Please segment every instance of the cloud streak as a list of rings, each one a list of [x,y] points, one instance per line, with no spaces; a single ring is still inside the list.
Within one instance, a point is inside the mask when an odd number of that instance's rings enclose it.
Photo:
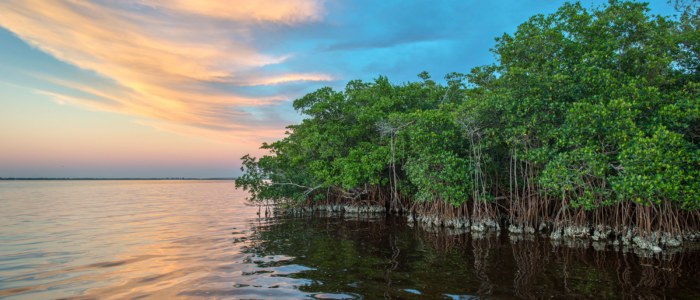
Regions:
[[[135,2],[148,6],[161,9],[171,10],[186,14],[197,14],[203,16],[240,21],[259,22],[270,22],[290,24],[302,22],[319,21],[323,13],[321,2],[316,1],[298,0],[288,0],[284,1],[272,0],[242,1],[199,1],[177,0],[167,2],[152,0],[143,0]]]
[[[0,1],[0,24],[31,45],[69,64],[94,72],[112,84],[98,88],[83,83],[39,74],[44,80],[89,96],[80,96],[54,91],[41,91],[58,101],[150,119],[141,123],[162,128],[188,128],[215,132],[222,138],[231,135],[248,136],[250,131],[259,130],[268,134],[274,124],[267,126],[245,108],[273,105],[290,97],[284,95],[245,96],[235,91],[240,87],[284,84],[305,81],[329,81],[335,79],[329,74],[270,71],[270,67],[285,62],[290,54],[266,54],[266,50],[253,47],[256,26],[269,25],[290,27],[321,20],[323,16],[323,2],[312,0],[238,2],[216,1],[177,1],[169,2],[142,0],[121,2],[47,1]]]

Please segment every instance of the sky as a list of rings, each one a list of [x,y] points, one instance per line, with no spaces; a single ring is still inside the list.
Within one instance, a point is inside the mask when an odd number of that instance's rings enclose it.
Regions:
[[[258,145],[284,137],[284,126],[299,122],[303,117],[291,108],[294,99],[326,85],[341,90],[350,79],[371,80],[383,74],[396,84],[415,80],[420,72],[427,71],[436,79],[450,72],[467,72],[474,67],[495,62],[490,50],[494,45],[494,37],[512,32],[532,15],[553,13],[564,1],[538,0],[484,1],[480,0],[430,1],[386,1],[262,0],[258,1],[186,0],[161,1],[153,0],[94,1],[0,0],[0,177],[232,177],[240,174],[240,157],[246,154],[263,155]],[[650,2],[652,13],[671,16],[675,10],[664,0]],[[598,6],[605,1],[581,1],[584,7]]]

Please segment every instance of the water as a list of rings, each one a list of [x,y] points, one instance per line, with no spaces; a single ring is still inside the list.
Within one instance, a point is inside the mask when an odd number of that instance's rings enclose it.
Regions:
[[[552,244],[549,240],[531,237],[513,239],[505,235],[476,236],[450,230],[427,230],[408,226],[403,219],[378,217],[372,218],[318,216],[299,218],[258,218],[256,207],[246,205],[244,192],[235,190],[231,181],[0,181],[0,298],[19,299],[84,298],[116,299],[135,298],[319,298],[332,299],[355,298],[443,298],[447,299],[577,297],[602,298],[677,298],[700,299],[700,251],[694,248],[662,258],[639,256],[633,253]]]

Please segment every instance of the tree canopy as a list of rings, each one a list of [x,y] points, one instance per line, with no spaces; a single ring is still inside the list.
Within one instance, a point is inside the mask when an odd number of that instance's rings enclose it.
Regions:
[[[414,211],[429,203],[439,203],[476,212],[479,205],[487,205],[509,216],[509,223],[536,227],[541,221],[556,224],[600,223],[605,219],[644,229],[670,231],[697,224],[700,205],[700,106],[698,9],[695,5],[682,8],[677,17],[651,15],[646,3],[611,1],[601,8],[587,9],[576,3],[566,3],[551,15],[534,15],[511,33],[496,38],[494,64],[472,68],[471,72],[447,74],[443,85],[422,72],[418,81],[393,85],[385,76],[370,82],[351,80],[342,92],[325,87],[294,101],[294,108],[307,117],[299,124],[289,126],[286,138],[261,146],[271,153],[260,158],[243,157],[243,174],[235,184],[251,191],[252,199],[292,200],[303,205],[323,200],[350,204],[378,200],[396,210]]]

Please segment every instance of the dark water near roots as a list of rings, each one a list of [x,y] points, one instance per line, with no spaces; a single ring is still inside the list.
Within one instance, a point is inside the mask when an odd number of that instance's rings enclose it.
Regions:
[[[534,236],[511,238],[504,234],[476,236],[451,230],[427,230],[408,226],[403,219],[379,217],[369,218],[326,216],[258,218],[258,208],[245,205],[245,193],[234,189],[230,181],[78,181],[0,182],[0,298],[20,299],[75,298],[125,299],[218,298],[311,298],[334,299],[352,298],[453,299],[491,298],[673,298],[700,299],[700,251],[691,249],[662,257],[646,257],[635,254],[558,244]]]

